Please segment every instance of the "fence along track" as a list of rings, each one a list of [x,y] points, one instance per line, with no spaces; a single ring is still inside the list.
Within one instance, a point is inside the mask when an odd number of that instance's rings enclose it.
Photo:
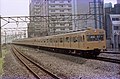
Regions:
[[[54,78],[54,79],[63,79],[57,76],[57,75],[52,73],[41,66],[37,63],[35,61],[32,60],[23,54],[22,54],[22,52],[21,52],[13,46],[12,47],[13,52],[15,55],[27,68],[37,79],[41,79],[41,77],[39,73],[41,71],[41,72],[44,71],[48,77],[48,75],[51,76],[52,78]],[[25,62],[25,61],[27,61]],[[26,62],[28,62],[26,63]],[[42,71],[41,70],[42,70]]]

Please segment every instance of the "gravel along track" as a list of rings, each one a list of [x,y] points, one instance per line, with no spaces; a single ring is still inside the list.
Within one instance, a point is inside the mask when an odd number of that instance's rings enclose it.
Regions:
[[[115,59],[119,59],[120,61],[120,54],[108,53],[102,53],[98,56],[101,57],[103,57]]]
[[[21,51],[20,51],[17,49],[17,51],[14,49],[14,52],[17,57],[23,62],[26,67],[27,65],[27,67],[31,72],[32,70],[32,73],[37,77],[35,78],[42,79],[49,79],[56,78],[54,79],[59,79],[59,77],[58,77],[51,73],[50,76],[49,74],[48,76],[48,71],[47,73],[44,71],[42,70],[44,70],[43,67],[41,71],[41,66],[37,64],[39,63],[37,63],[25,56],[24,55],[23,53],[21,56]],[[52,78],[51,76],[51,74],[52,74]],[[19,52],[18,54],[18,50]],[[55,77],[53,77],[53,76],[54,76]]]
[[[8,53],[4,59],[3,69],[4,73],[2,76],[2,79],[36,79],[31,75],[32,74],[28,72],[30,71],[26,71],[28,70],[19,63],[18,64],[18,60],[17,62],[15,57],[14,59],[13,53],[12,55],[11,51],[8,51]],[[9,48],[9,50],[10,50],[10,49]]]
[[[79,57],[76,57],[68,55],[60,54],[56,53],[52,53],[40,50],[35,50],[37,49],[30,48],[19,46],[19,50],[20,49],[27,55],[32,58],[36,61],[43,65],[45,67],[57,74],[66,75],[68,78],[73,79],[81,79],[79,78],[84,79],[120,79],[120,64],[118,64],[102,61],[95,60],[91,59],[87,59]]]

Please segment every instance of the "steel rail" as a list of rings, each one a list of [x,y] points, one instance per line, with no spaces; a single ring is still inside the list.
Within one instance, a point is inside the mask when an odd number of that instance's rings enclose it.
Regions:
[[[16,50],[12,48],[12,50],[14,54],[25,66],[37,79],[40,79],[39,75],[32,70],[24,61],[23,59],[22,61],[22,58],[14,52],[18,52]]]
[[[41,66],[39,65],[41,64],[39,64],[31,59],[31,58],[28,57],[21,52],[20,53],[20,49],[19,51],[18,49],[14,47],[15,50],[21,55],[32,63],[34,64],[46,73],[48,74],[55,79],[63,79],[57,76],[57,75],[53,73]]]
[[[120,60],[119,59],[115,59],[102,57],[98,57],[94,60],[98,60],[108,62],[117,63],[115,64],[120,64]]]

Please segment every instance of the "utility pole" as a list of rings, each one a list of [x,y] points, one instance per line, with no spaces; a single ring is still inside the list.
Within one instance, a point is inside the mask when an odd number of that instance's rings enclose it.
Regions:
[[[6,42],[7,38],[7,34],[5,30],[4,33],[5,31],[5,45],[7,44],[7,40]]]
[[[95,4],[97,4],[96,0],[94,0],[94,15],[95,25],[95,29],[97,29],[97,11],[96,8],[97,10],[97,5]]]
[[[0,58],[2,58],[2,54],[1,43],[1,14],[0,16]]]

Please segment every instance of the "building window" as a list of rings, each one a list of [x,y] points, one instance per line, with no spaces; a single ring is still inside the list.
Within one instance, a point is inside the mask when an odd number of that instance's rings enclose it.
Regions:
[[[112,18],[112,21],[119,21],[120,19],[120,18]]]
[[[55,3],[55,0],[51,0],[51,3]]]
[[[53,5],[51,5],[51,7],[56,7]]]
[[[70,1],[72,0],[68,0],[68,3],[72,2]]]
[[[120,30],[120,26],[114,26],[114,30]]]
[[[65,1],[61,0],[60,3],[65,3],[63,2]]]
[[[55,12],[55,10],[51,10],[51,12]]]
[[[59,7],[65,7],[63,5],[59,5]]]
[[[68,7],[72,7],[72,5],[68,5]]]
[[[64,10],[60,10],[60,12],[64,12]]]
[[[60,23],[60,26],[65,26],[65,24],[64,23]]]
[[[65,30],[65,28],[61,28],[61,30]]]

